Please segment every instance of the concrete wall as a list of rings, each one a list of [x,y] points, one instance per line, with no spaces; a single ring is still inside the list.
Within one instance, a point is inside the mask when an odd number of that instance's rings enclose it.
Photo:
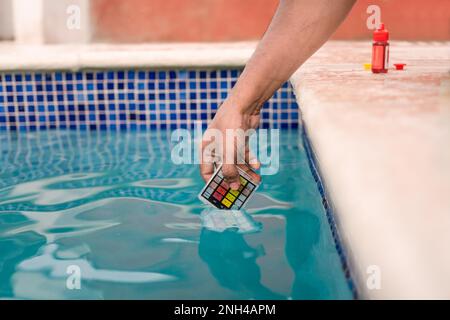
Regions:
[[[91,0],[91,9],[93,33],[93,39],[97,41],[134,43],[138,42],[169,41],[225,41],[256,40],[262,36],[269,23],[279,0],[129,0]],[[358,0],[348,18],[335,34],[333,39],[366,39],[371,37],[371,31],[366,28],[367,15],[366,10],[368,6],[374,4],[379,6],[381,10],[381,17],[388,27],[394,39],[417,40],[450,40],[450,0]]]
[[[44,0],[43,6],[44,18],[43,22],[44,24],[44,38],[46,43],[84,43],[89,41],[91,36],[90,25],[89,0]]]
[[[94,40],[103,41],[134,43],[138,42],[173,41],[235,41],[257,39],[262,36],[277,6],[278,0],[126,0],[91,0],[93,33]]]
[[[389,29],[392,39],[401,40],[450,40],[450,0],[358,0],[348,17],[344,22],[336,33],[333,39],[365,39],[371,36],[366,26],[366,20],[369,15],[365,12],[368,6],[374,4],[379,6],[381,10],[381,19]]]
[[[18,43],[31,44],[39,44],[44,41],[43,36],[43,0],[13,0],[13,15],[12,17],[14,25],[14,38]]]
[[[96,42],[127,43],[158,42],[202,42],[259,40],[267,27],[278,4],[278,0],[0,0],[0,39],[15,39],[20,43],[73,43]],[[334,35],[332,39],[369,39],[372,32],[365,24],[369,16],[366,10],[369,5],[378,5],[381,10],[381,19],[387,26],[391,33],[391,38],[398,40],[450,40],[450,0],[358,0],[347,19]],[[75,28],[69,26],[72,16],[79,14],[79,26]]]
[[[0,0],[0,40],[12,40],[14,36],[14,32],[12,14],[12,0]]]
[[[14,40],[18,43],[29,44],[56,43],[79,43],[88,42],[91,36],[89,17],[90,19],[89,4],[90,0],[0,0],[0,40]]]

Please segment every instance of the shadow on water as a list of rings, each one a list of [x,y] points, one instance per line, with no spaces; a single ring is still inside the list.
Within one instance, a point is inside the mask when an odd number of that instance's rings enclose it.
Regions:
[[[207,229],[203,229],[200,236],[199,255],[208,265],[210,272],[223,287],[254,297],[256,299],[281,299],[286,297],[277,294],[261,284],[261,272],[256,260],[262,253],[255,248],[251,247],[245,240],[243,235],[231,230],[220,232],[211,231]]]
[[[245,235],[262,231],[262,226],[243,210],[230,212],[225,210],[205,209],[202,213],[203,227],[201,231],[199,249],[199,255],[208,265],[210,272],[222,286],[238,292],[243,292],[256,299],[286,299],[290,297],[278,294],[261,284],[261,272],[257,262],[258,258],[266,253],[262,244],[252,248],[245,239]],[[311,252],[319,241],[320,227],[320,222],[315,216],[304,211],[296,214],[286,214],[286,231],[285,254],[291,268],[295,274],[290,298],[297,299],[323,299],[330,298],[323,289],[326,284],[312,272],[306,272],[310,267],[309,263]],[[214,220],[214,225],[209,221]],[[229,218],[232,213],[233,219]]]
[[[200,234],[199,255],[203,261],[207,263],[211,273],[223,287],[239,292],[257,299],[284,299],[282,295],[278,294],[261,284],[261,271],[256,261],[258,257],[264,254],[264,248],[262,245],[257,248],[250,246],[244,238],[244,234],[252,233],[261,231],[261,226],[251,218],[252,217],[243,211],[231,211],[211,209],[205,209],[202,213],[203,227]],[[231,219],[228,217],[232,215]]]

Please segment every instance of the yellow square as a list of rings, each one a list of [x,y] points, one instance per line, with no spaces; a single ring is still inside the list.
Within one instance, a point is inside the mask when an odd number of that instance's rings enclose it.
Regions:
[[[241,184],[244,186],[247,184],[247,180],[241,176],[240,179]]]
[[[230,190],[229,192],[236,197],[239,195],[239,191],[237,190]]]
[[[226,198],[230,200],[232,203],[234,201],[236,197],[229,192],[226,196]]]
[[[222,200],[222,204],[224,204],[228,209],[231,205],[231,202],[225,198]]]

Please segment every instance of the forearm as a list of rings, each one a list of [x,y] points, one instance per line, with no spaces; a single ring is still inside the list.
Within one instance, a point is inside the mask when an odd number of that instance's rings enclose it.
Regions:
[[[280,0],[277,11],[269,27],[254,53],[249,61],[230,95],[230,99],[235,106],[245,112],[253,114],[259,113],[261,107],[286,80],[319,48],[323,45],[344,19],[356,0]]]

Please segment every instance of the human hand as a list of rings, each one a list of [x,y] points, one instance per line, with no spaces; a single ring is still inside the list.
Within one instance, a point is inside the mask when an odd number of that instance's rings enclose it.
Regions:
[[[259,111],[251,111],[247,109],[238,107],[231,99],[227,99],[220,107],[212,121],[205,132],[201,143],[200,170],[202,178],[206,181],[210,179],[214,172],[214,165],[222,162],[222,169],[225,180],[231,189],[236,190],[240,187],[239,175],[237,167],[241,169],[253,179],[259,183],[261,177],[253,171],[259,169],[260,163],[249,149],[249,135],[258,127],[260,120],[260,116]]]

